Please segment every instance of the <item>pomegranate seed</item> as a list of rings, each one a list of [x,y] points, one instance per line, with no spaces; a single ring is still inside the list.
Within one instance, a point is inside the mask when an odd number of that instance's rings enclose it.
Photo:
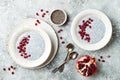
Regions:
[[[104,56],[100,56],[101,60],[103,57]]]
[[[60,35],[60,39],[63,39],[62,35],[61,37]]]
[[[44,17],[46,14],[47,13],[43,13]]]
[[[82,40],[83,39],[87,41],[90,42],[90,35],[86,33],[86,29],[87,27],[92,28],[92,26],[90,26],[91,22],[90,20],[92,19],[90,17],[89,19],[85,21],[85,20],[82,21],[82,25],[78,25],[80,30],[80,31],[77,32],[80,34]]]
[[[11,72],[12,75],[14,75],[14,72]]]
[[[46,11],[46,13],[49,13],[49,11]]]
[[[42,12],[43,12],[43,9],[39,10]]]
[[[31,57],[31,55],[28,55],[28,57]]]
[[[107,56],[109,58],[112,56],[109,56],[111,55]]]
[[[24,56],[25,59],[29,57],[28,56]]]
[[[35,23],[35,26],[37,26],[37,23]]]
[[[27,55],[26,50],[26,45],[30,43],[29,42],[30,35],[28,35],[28,36],[23,38],[19,44],[18,48],[19,47],[21,48],[17,49],[20,51],[18,52],[22,54],[19,55],[25,57],[23,58],[27,58],[29,57],[24,55]]]
[[[13,66],[9,66],[12,68],[13,68]]]
[[[86,20],[81,21],[84,23],[85,21]]]
[[[38,20],[35,21],[39,24],[40,24],[40,21]]]
[[[20,55],[23,56],[23,54]]]
[[[60,31],[63,31],[61,28]]]
[[[14,67],[13,69],[15,70],[17,68]]]
[[[36,13],[36,16],[39,16],[39,13]]]
[[[7,69],[10,71],[10,68]]]
[[[102,62],[105,62],[105,60],[102,60]]]
[[[3,68],[3,71],[6,71],[6,68]]]
[[[30,38],[30,35],[28,35],[28,38]],[[29,40],[29,39],[28,39]]]
[[[60,33],[60,31],[57,32]]]
[[[98,59],[99,62],[102,60]]]
[[[62,44],[65,44],[64,40],[63,42],[62,40]]]
[[[43,18],[46,16],[42,15]]]

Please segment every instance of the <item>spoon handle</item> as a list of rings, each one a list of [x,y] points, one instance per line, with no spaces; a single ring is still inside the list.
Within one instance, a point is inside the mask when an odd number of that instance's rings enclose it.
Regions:
[[[67,62],[69,55],[69,50],[67,53],[66,59],[65,57],[64,62],[66,62],[67,64],[68,60]],[[62,67],[59,69],[59,72],[63,72],[64,68],[64,64],[60,66]]]
[[[67,62],[62,63],[60,66],[59,66],[52,70],[53,73],[56,73],[60,68],[61,70],[61,67]]]

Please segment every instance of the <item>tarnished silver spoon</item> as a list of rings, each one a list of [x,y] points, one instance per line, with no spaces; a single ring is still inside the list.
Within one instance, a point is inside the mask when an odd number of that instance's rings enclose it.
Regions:
[[[69,43],[66,47],[67,51],[67,55],[64,61],[65,62],[67,60],[69,56],[68,56],[71,51],[73,51],[74,48],[73,44]],[[61,69],[60,67],[59,72],[63,72],[64,68],[64,65],[61,65]]]
[[[68,61],[73,60],[77,58],[78,54],[77,52],[74,52],[70,53],[67,60],[58,67],[55,68],[52,72],[56,73],[56,72],[62,68],[62,66],[64,66]]]

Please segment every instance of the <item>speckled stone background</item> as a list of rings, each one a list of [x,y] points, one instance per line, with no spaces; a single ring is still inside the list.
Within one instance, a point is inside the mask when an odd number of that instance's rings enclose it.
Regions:
[[[59,0],[61,1],[57,0],[0,0],[0,80],[120,80],[120,54],[120,0]],[[59,43],[60,43],[58,52],[55,58],[49,65],[44,68],[35,70],[31,70],[25,69],[17,65],[16,65],[8,54],[7,48],[6,44],[7,45],[8,36],[13,29],[15,28],[15,24],[21,20],[23,19],[30,18],[36,18],[35,13],[41,8],[42,8],[50,11],[55,8],[60,8],[64,9],[67,13],[69,17],[68,23],[66,25],[59,27],[54,26],[54,27],[56,31],[60,28],[61,28],[65,31],[57,35],[63,35],[64,41],[65,39],[66,44],[64,45],[61,44],[61,40]],[[113,27],[113,33],[112,38],[108,45],[104,48],[100,50],[92,52],[86,51],[81,49],[75,44],[74,43],[71,38],[70,31],[71,23],[73,19],[77,14],[83,10],[87,9],[91,8],[92,8],[100,10],[104,12],[110,19],[112,23]],[[75,45],[75,49],[79,54],[79,56],[86,54],[88,54],[98,59],[100,55],[104,56],[105,58],[104,58],[106,62],[104,63],[98,62],[97,60],[98,66],[98,70],[96,74],[94,76],[88,77],[87,78],[82,76],[76,71],[75,66],[75,61],[71,61],[67,64],[63,73],[57,73],[55,74],[51,72],[53,68],[57,66],[62,63],[66,55],[66,51],[65,47],[69,42],[73,43]],[[1,69],[4,67],[10,67],[8,66],[13,65],[17,67],[16,72],[15,70],[15,75],[11,75],[10,72],[5,72]],[[42,19],[46,21],[49,23],[50,23],[49,19],[49,15]],[[107,55],[109,55],[112,57],[110,58],[106,58]]]

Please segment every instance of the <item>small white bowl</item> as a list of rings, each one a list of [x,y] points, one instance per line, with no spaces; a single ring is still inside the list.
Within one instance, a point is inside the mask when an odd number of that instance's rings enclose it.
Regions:
[[[67,16],[66,12],[62,9],[55,9],[51,12],[50,17],[50,22],[55,25],[57,26],[61,26],[61,25],[65,24],[65,23],[67,20]],[[52,20],[51,17],[53,12],[57,11],[58,10],[59,10],[63,12],[65,16],[65,18],[63,22],[59,24],[55,24]]]
[[[73,41],[81,48],[85,50],[91,50],[89,51],[98,50],[102,48],[110,41],[112,34],[112,27],[111,23],[109,19],[103,12],[93,9],[87,9],[89,10],[85,10],[79,13],[74,19],[72,23],[71,29],[71,33]],[[105,32],[104,36],[99,42],[92,44],[87,44],[79,41],[78,36],[77,38],[77,33],[78,33],[76,29],[77,29],[80,19],[81,20],[86,16],[91,16],[89,15],[93,15],[97,17],[104,23],[105,27]]]
[[[15,31],[11,36],[9,41],[8,42],[8,49],[9,53],[14,61],[21,66],[27,68],[35,68],[41,65],[47,61],[51,54],[52,44],[50,39],[47,33],[45,32],[41,29],[37,27],[23,25],[19,27],[17,27],[19,28],[15,30]],[[38,59],[34,60],[30,61],[32,60],[29,60],[22,58],[16,50],[16,43],[20,35],[24,33],[24,32],[28,32],[29,31],[33,31],[38,33],[43,39],[45,43],[45,49],[42,55],[42,57],[41,55]]]

